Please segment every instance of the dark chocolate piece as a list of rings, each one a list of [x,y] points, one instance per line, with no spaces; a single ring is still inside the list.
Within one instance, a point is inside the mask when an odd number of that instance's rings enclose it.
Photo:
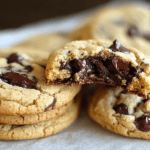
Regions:
[[[137,129],[144,132],[150,131],[150,116],[149,115],[145,116],[147,115],[144,115],[140,117],[135,120],[134,123]]]
[[[136,26],[131,26],[128,30],[128,34],[131,38],[132,37],[140,36],[140,32]]]
[[[21,74],[14,72],[8,72],[10,73],[2,74],[2,76],[0,78],[5,82],[14,86],[18,86],[29,89],[36,89],[36,82],[29,79],[26,74]]]
[[[8,62],[8,63],[12,63],[15,62],[20,64],[23,59],[23,57],[22,56],[17,54],[18,53],[13,53],[7,58]]]
[[[87,71],[90,67],[90,63],[89,65],[88,60],[84,59],[77,59],[79,60],[75,59],[76,60],[72,61],[72,68],[74,72],[78,73],[81,79],[85,79],[84,78],[87,73]]]
[[[127,105],[126,105],[122,103],[123,104],[120,104],[118,105],[113,108],[116,112],[117,113],[127,115],[129,115],[129,111]]]
[[[119,57],[114,56],[116,57],[110,58],[109,57],[106,61],[107,67],[108,65],[108,70],[112,73],[116,73],[122,76],[123,77],[125,77],[128,73],[130,68],[129,67],[129,63],[120,59],[117,58]]]
[[[80,79],[85,81],[84,82],[94,79],[93,78],[89,76],[92,74],[94,74],[98,77],[102,78],[102,81],[105,82],[110,83],[114,83],[117,85],[123,84],[122,83],[122,79],[126,79],[128,84],[131,82],[133,77],[137,77],[139,73],[143,71],[138,67],[134,67],[129,63],[123,60],[116,56],[110,58],[106,56],[106,57],[104,60],[99,54],[97,58],[92,57],[77,59],[69,61],[69,59],[65,64],[61,62],[60,61],[61,67],[60,65],[60,70],[65,69],[70,71],[71,75],[71,77],[67,79],[63,79],[65,80],[62,82],[66,82],[74,80],[74,74],[77,73],[80,75]],[[61,79],[60,81],[56,80],[60,83],[61,83]]]
[[[54,98],[53,101],[53,103],[52,103],[46,107],[44,111],[47,111],[51,106],[53,110],[54,105],[56,102],[56,98]]]
[[[130,51],[121,45],[120,42],[119,43],[116,39],[111,46],[108,48],[112,49],[113,52],[118,52],[116,51],[120,52],[125,53],[130,53]]]
[[[32,72],[33,68],[30,66],[25,66],[25,68],[28,72]]]

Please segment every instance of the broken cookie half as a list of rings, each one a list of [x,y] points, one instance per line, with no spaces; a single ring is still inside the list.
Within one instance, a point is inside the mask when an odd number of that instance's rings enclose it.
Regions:
[[[150,63],[149,59],[144,56],[144,54],[132,48],[126,48],[123,46],[116,40],[113,43],[108,41],[94,40],[87,40],[85,41],[74,41],[66,45],[61,49],[54,52],[50,54],[47,65],[46,70],[46,76],[48,84],[57,84],[74,85],[78,85],[90,83],[98,83],[116,86],[126,91],[127,92],[136,94],[145,98],[150,98]]]

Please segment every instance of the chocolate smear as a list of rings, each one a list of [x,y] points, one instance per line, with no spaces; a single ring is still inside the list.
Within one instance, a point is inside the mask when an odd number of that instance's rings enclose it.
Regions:
[[[48,111],[48,110],[51,106],[53,110],[54,105],[56,102],[56,98],[54,98],[52,103],[46,107],[44,111]]]

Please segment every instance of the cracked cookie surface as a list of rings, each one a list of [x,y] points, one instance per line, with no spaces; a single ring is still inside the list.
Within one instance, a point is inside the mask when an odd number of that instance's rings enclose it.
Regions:
[[[37,138],[46,137],[57,133],[66,128],[74,122],[77,118],[79,113],[80,103],[80,97],[78,94],[75,98],[75,103],[62,115],[58,117],[52,119],[48,121],[43,122],[30,125],[12,125],[0,124],[0,140],[23,140]]]
[[[9,57],[5,58],[0,58],[0,114],[7,115],[30,115],[42,113],[42,112],[57,108],[62,106],[71,101],[74,97],[79,91],[80,90],[80,86],[74,86],[70,87],[70,86],[48,85],[46,83],[45,74],[45,70],[42,66],[28,62],[26,58],[29,57],[25,54],[12,53]]]
[[[47,83],[63,84],[70,85],[79,85],[89,83],[100,83],[104,84],[113,85],[132,93],[142,96],[146,98],[150,97],[150,61],[144,55],[144,54],[132,48],[126,48],[123,46],[116,40],[113,43],[109,41],[95,40],[90,40],[84,41],[74,41],[66,45],[61,49],[51,53],[49,57],[48,62],[46,68],[46,73]]]
[[[123,45],[131,47],[134,47],[142,51],[150,56],[150,50],[149,52],[150,42],[150,31],[149,27],[150,21],[150,12],[148,7],[139,5],[134,6],[136,5],[129,4],[131,5],[119,5],[112,7],[102,9],[92,16],[90,20],[81,27],[73,32],[71,35],[71,39],[74,40],[96,39],[100,39],[111,40],[119,39],[119,40]]]
[[[146,139],[150,139],[150,100],[148,99],[144,99],[136,95],[126,93],[113,87],[107,86],[99,85],[95,88],[93,96],[92,95],[89,99],[88,113],[91,118],[95,121],[100,124],[104,127],[118,134],[119,134],[130,137],[141,138]]]
[[[12,116],[4,115],[0,114],[0,123],[6,124],[17,125],[32,124],[33,124],[45,121],[50,120],[54,118],[58,117],[63,114],[73,105],[73,101],[72,101],[68,103],[67,103],[64,105],[58,108],[52,109],[39,114],[34,115],[30,115]]]

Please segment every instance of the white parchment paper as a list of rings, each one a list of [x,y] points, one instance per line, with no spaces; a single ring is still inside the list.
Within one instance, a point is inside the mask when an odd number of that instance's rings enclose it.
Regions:
[[[143,149],[148,150],[150,149],[150,141],[148,140],[136,139],[124,137],[111,132],[103,128],[98,124],[91,120],[86,113],[85,107],[81,112],[77,121],[68,128],[57,134],[46,138],[37,139],[22,141],[0,141],[0,150],[9,150],[7,149],[16,150],[135,150],[139,150]],[[78,13],[78,14],[62,18],[53,19],[22,27],[17,29],[0,31],[0,48],[7,48],[20,41],[25,39],[32,35],[43,33],[60,31],[66,32],[71,30],[76,27],[79,23],[83,21],[84,18],[92,14],[96,10],[86,11],[82,13]],[[107,5],[113,5],[112,4]]]

